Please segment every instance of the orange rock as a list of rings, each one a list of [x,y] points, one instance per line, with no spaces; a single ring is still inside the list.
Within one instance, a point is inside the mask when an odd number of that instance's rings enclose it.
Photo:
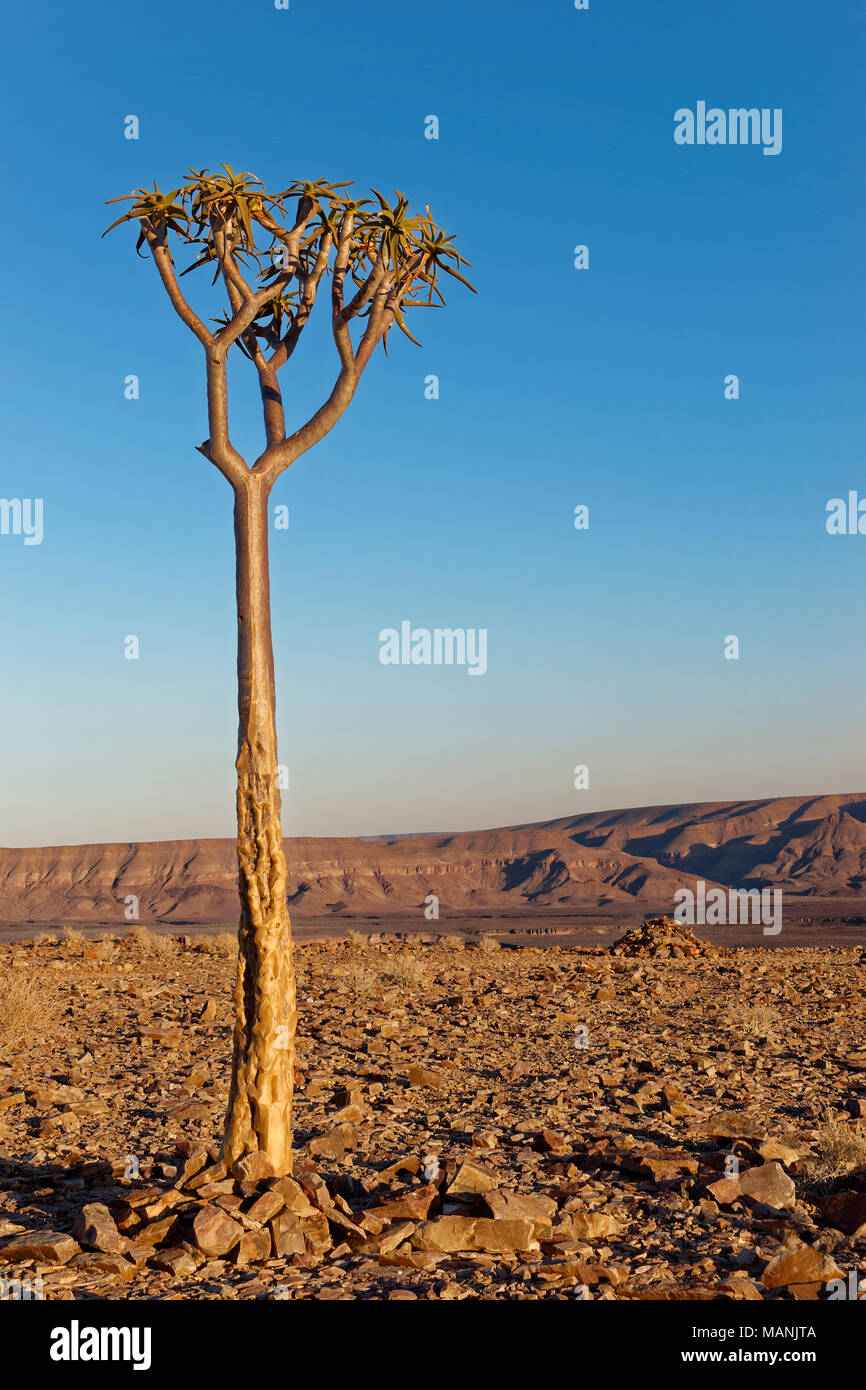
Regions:
[[[416,1067],[411,1067],[408,1072],[409,1087],[420,1087],[434,1089],[444,1089],[447,1084],[447,1079],[443,1073],[433,1070]]]
[[[14,1236],[0,1245],[0,1262],[34,1260],[54,1264],[65,1264],[81,1251],[78,1243],[68,1234],[46,1230],[44,1231],[33,1231]]]
[[[784,1250],[771,1260],[761,1275],[761,1282],[768,1288],[774,1288],[813,1283],[823,1284],[830,1280],[843,1277],[842,1272],[831,1258],[822,1251],[802,1243],[795,1247]]]
[[[821,1203],[821,1207],[827,1219],[835,1228],[856,1239],[866,1239],[866,1193],[849,1190],[845,1190],[826,1197]]]
[[[201,1252],[209,1257],[218,1257],[227,1254],[238,1242],[243,1234],[243,1227],[223,1210],[213,1205],[206,1205],[199,1210],[193,1221],[193,1231],[194,1243]]]

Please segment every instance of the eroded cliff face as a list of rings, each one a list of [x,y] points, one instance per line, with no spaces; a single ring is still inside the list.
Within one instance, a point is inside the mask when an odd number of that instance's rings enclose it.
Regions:
[[[708,884],[739,888],[763,884],[810,896],[856,898],[866,883],[866,795],[846,795],[731,803],[702,803],[603,812],[496,830],[378,840],[287,838],[289,902],[296,917],[342,911],[382,914],[420,911],[429,893],[437,894],[443,916],[463,911],[514,911],[671,900],[676,888],[702,877]],[[123,922],[128,898],[137,897],[140,921],[233,922],[238,911],[236,842],[229,838],[0,850],[0,919],[9,922]]]

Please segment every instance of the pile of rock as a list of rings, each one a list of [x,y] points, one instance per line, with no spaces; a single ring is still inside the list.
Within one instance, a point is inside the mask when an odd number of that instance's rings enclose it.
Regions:
[[[690,958],[714,956],[727,953],[724,948],[717,948],[699,938],[686,926],[667,916],[659,916],[647,920],[641,926],[630,931],[616,941],[610,949],[613,955],[665,958]]]
[[[298,1168],[294,1177],[274,1178],[267,1159],[258,1153],[244,1157],[229,1170],[203,1146],[191,1148],[173,1187],[130,1186],[122,1200],[89,1201],[78,1208],[71,1236],[58,1232],[23,1233],[2,1245],[0,1260],[30,1259],[108,1273],[126,1283],[142,1265],[176,1276],[194,1275],[204,1266],[218,1261],[241,1267],[298,1257],[297,1263],[359,1255],[426,1268],[447,1253],[481,1252],[484,1257],[540,1251],[539,1239],[553,1239],[557,1204],[552,1199],[499,1192],[495,1176],[473,1160],[450,1164],[430,1182],[406,1187],[399,1193],[367,1194],[353,1206],[339,1193],[339,1179],[329,1187],[311,1163]],[[574,1235],[563,1227],[555,1237],[561,1242]],[[600,1267],[594,1278],[607,1276]]]

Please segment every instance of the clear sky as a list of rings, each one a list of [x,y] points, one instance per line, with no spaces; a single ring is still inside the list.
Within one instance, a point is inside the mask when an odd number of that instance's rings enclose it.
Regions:
[[[150,261],[137,259],[130,227],[99,237],[114,214],[103,202],[146,182],[174,188],[190,165],[251,170],[273,186],[320,176],[403,191],[457,235],[479,295],[452,286],[447,309],[414,315],[421,350],[401,338],[371,365],[343,422],[279,481],[273,500],[290,508],[290,529],[272,532],[272,593],[286,833],[319,835],[476,828],[618,806],[865,789],[863,580],[866,536],[828,536],[826,502],[856,489],[864,498],[864,4],[592,0],[586,12],[566,0],[442,0],[434,8],[382,0],[295,0],[282,12],[269,0],[70,5],[49,1],[9,12],[5,22],[1,496],[44,499],[43,543],[0,534],[2,778],[1,844],[21,845],[233,834],[236,713],[231,489],[193,448],[206,436],[201,350],[170,309]],[[488,670],[380,664],[379,630],[412,626],[487,629]],[[784,147],[676,145],[673,113],[698,105],[782,109]],[[293,427],[320,405],[336,370],[326,324],[318,324],[282,379]],[[256,380],[243,360],[231,375],[234,442],[253,456],[261,447]],[[207,278],[183,281],[207,314]],[[589,246],[589,270],[574,269],[575,245]],[[124,659],[124,637],[139,637],[140,660]],[[589,789],[574,789],[575,765],[589,766]],[[740,638],[740,660],[724,659],[726,636]],[[140,399],[123,398],[128,374],[140,377]],[[589,506],[589,530],[574,530],[577,505]],[[140,139],[124,139],[126,116],[139,117]],[[424,398],[429,373],[440,377],[439,400]],[[740,377],[740,399],[724,399],[729,374]],[[439,140],[425,139],[426,116],[439,117]]]

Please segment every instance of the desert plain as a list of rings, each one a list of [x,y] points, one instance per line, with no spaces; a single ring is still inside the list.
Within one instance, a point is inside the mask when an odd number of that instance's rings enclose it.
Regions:
[[[235,936],[167,927],[27,932],[20,923],[0,945],[0,1275],[5,1288],[36,1287],[44,1299],[585,1300],[805,1301],[862,1297],[866,1290],[866,1054],[863,945],[827,934],[822,945],[725,946],[662,916],[640,926],[583,928],[583,946],[501,929],[440,932],[435,922],[414,936],[341,924],[296,946],[299,1010],[293,1177],[276,1179],[252,1157],[227,1173],[217,1156],[229,1080]]]

